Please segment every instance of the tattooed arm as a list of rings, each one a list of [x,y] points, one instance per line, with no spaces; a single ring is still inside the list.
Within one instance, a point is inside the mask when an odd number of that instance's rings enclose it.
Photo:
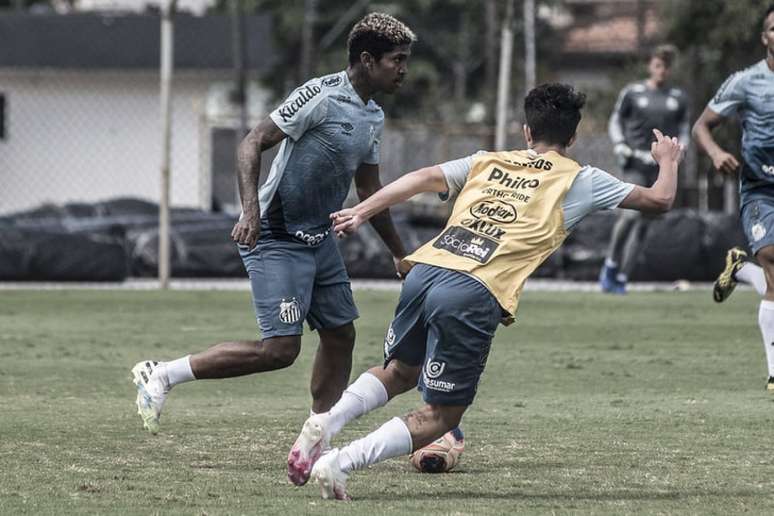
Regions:
[[[258,184],[261,166],[261,153],[282,141],[287,135],[278,128],[271,118],[267,117],[248,133],[240,144],[237,153],[237,176],[242,209],[242,215],[231,232],[232,239],[238,243],[245,245],[251,248],[255,246],[260,234],[260,209],[258,195]]]

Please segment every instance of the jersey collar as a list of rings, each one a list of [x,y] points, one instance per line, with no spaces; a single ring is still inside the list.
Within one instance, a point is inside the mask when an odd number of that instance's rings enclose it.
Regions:
[[[342,86],[348,90],[356,103],[362,107],[366,107],[367,103],[363,102],[363,100],[354,88],[349,78],[346,69],[340,73],[343,78],[343,82]]]

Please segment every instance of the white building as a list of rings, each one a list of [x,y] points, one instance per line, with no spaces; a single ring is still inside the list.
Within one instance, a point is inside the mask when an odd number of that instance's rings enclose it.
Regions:
[[[124,12],[128,11],[141,12],[147,10],[149,7],[158,8],[170,0],[78,0],[75,4],[75,9],[83,11],[120,11]],[[188,11],[199,16],[205,14],[206,10],[215,4],[215,0],[178,0],[177,5],[177,10],[181,12]]]
[[[0,14],[0,214],[31,208],[45,202],[59,203],[96,201],[119,196],[131,196],[158,202],[160,167],[159,48],[160,18],[152,15],[111,15],[89,14],[50,15]],[[235,116],[227,95],[232,79],[231,28],[228,16],[177,16],[175,22],[175,61],[172,157],[172,205],[209,209],[215,204],[229,203],[235,197],[233,155]],[[268,69],[272,60],[269,19],[262,17],[246,17],[246,33],[248,37],[247,65],[251,79]],[[254,86],[250,88],[251,124],[264,113],[266,93]]]

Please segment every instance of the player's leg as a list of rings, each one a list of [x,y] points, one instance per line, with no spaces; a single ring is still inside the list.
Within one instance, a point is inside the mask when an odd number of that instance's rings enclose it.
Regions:
[[[759,306],[758,321],[764,345],[768,372],[767,391],[774,393],[774,200],[762,199],[743,203],[742,214],[742,223],[751,248],[764,272],[767,285],[767,289]]]
[[[612,293],[621,293],[621,286],[618,281],[618,275],[621,271],[624,257],[624,250],[633,228],[637,223],[639,219],[639,212],[632,210],[623,210],[618,210],[616,221],[612,231],[610,244],[606,258],[602,269],[600,273],[600,286],[603,292]]]
[[[736,280],[750,285],[762,298],[766,293],[768,288],[765,274],[763,268],[754,262],[745,260],[736,270],[733,275]],[[740,248],[733,248],[738,250]]]
[[[426,333],[424,327],[422,304],[427,287],[421,267],[415,267],[404,282],[396,312],[385,339],[386,365],[375,366],[359,376],[343,393],[340,398],[328,412],[314,415],[307,419],[288,456],[288,478],[293,484],[302,485],[308,480],[313,466],[328,443],[347,423],[387,403],[392,397],[416,387],[419,371],[425,352]]]
[[[221,342],[204,351],[168,362],[144,361],[137,364],[132,371],[137,390],[137,408],[145,427],[154,434],[158,431],[160,414],[168,394],[172,387],[192,380],[226,378],[283,368],[292,364],[299,353],[304,317],[308,311],[314,277],[314,258],[305,245],[289,242],[263,242],[251,250],[240,250],[251,284],[253,302],[263,340],[245,340]]]
[[[747,260],[748,256],[746,252],[739,247],[735,247],[728,250],[725,259],[725,266],[716,279],[713,285],[713,300],[719,303],[725,301],[733,292],[738,282],[743,282],[752,286],[756,291],[762,297],[766,294],[767,286],[766,278],[763,270],[759,265]]]
[[[649,226],[653,219],[638,212],[637,212],[637,219],[630,232],[626,241],[623,252],[623,256],[620,270],[616,278],[619,285],[619,293],[625,293],[627,282],[632,275],[636,267],[641,250],[643,242],[647,234]]]
[[[764,345],[767,362],[768,375],[767,386],[767,391],[774,393],[774,245],[768,245],[763,247],[757,252],[756,256],[763,269],[767,283],[767,289],[759,308],[759,325]]]
[[[349,382],[352,363],[352,356],[356,335],[353,321],[360,317],[353,298],[349,279],[343,259],[332,236],[328,236],[314,251],[316,272],[309,313],[307,319],[311,328],[318,331],[319,343],[314,360],[310,388],[312,396],[312,412],[317,413],[328,411],[339,398]]]
[[[346,489],[346,482],[349,474],[353,471],[362,469],[391,458],[407,455],[431,443],[459,425],[467,406],[435,405],[428,404],[411,412],[402,418],[396,417],[390,420],[373,432],[362,438],[355,441],[340,449],[334,449],[319,460],[313,470],[313,476],[320,486],[323,498],[345,500],[349,499]]]
[[[314,359],[311,379],[312,413],[320,413],[328,411],[340,397],[349,382],[352,364],[352,354],[355,342],[355,325],[351,322],[340,327],[331,329],[318,328],[319,344]]]
[[[730,296],[739,281],[750,284],[762,298],[766,294],[767,288],[766,277],[762,268],[748,259],[747,253],[738,246],[728,250],[726,255],[725,266],[715,281],[713,287],[713,298],[715,302],[721,303]],[[751,201],[745,202],[745,197],[742,193],[741,205],[742,203],[741,214],[742,224],[750,246],[753,250],[760,249],[768,236],[765,225],[761,222],[762,216],[761,201]]]
[[[484,369],[494,332],[501,317],[501,308],[489,291],[474,279],[456,272],[438,268],[429,268],[433,286],[424,298],[424,318],[428,329],[426,354],[422,371],[419,377],[419,387],[426,405],[403,418],[393,418],[374,432],[338,450],[333,450],[321,458],[313,468],[312,474],[320,486],[324,498],[346,499],[346,480],[349,473],[393,457],[408,454],[430,443],[458,425],[464,412],[474,399],[479,379]]]

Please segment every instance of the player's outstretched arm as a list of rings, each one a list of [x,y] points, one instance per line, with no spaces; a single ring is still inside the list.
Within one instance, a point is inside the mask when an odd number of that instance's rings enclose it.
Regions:
[[[733,173],[738,169],[740,165],[737,159],[731,154],[720,147],[712,135],[712,129],[720,124],[724,121],[725,118],[708,108],[705,108],[699,119],[695,122],[692,132],[694,138],[702,150],[709,156],[713,163],[714,168],[722,173],[729,174]]]
[[[659,175],[654,184],[649,188],[636,186],[618,207],[640,211],[657,213],[665,212],[671,209],[676,194],[678,166],[682,159],[684,152],[684,148],[675,137],[664,136],[661,132],[655,129],[656,142],[652,144],[651,150],[653,157],[659,166]]]
[[[340,237],[356,232],[358,227],[375,215],[394,205],[402,202],[421,192],[446,192],[448,189],[445,177],[440,166],[436,165],[417,170],[409,173],[380,189],[375,193],[354,207],[341,210],[331,214],[334,232]]]
[[[371,217],[370,223],[392,254],[397,269],[400,273],[399,265],[400,261],[405,257],[406,252],[402,242],[395,228],[388,208]],[[379,166],[375,164],[362,163],[355,173],[355,184],[358,197],[361,202],[366,200],[383,188],[379,175]]]
[[[261,153],[277,144],[287,136],[268,116],[248,133],[239,145],[237,153],[237,177],[242,209],[242,215],[231,232],[231,236],[234,241],[240,244],[246,245],[251,248],[255,246],[260,234],[260,209],[257,190],[261,166]]]

